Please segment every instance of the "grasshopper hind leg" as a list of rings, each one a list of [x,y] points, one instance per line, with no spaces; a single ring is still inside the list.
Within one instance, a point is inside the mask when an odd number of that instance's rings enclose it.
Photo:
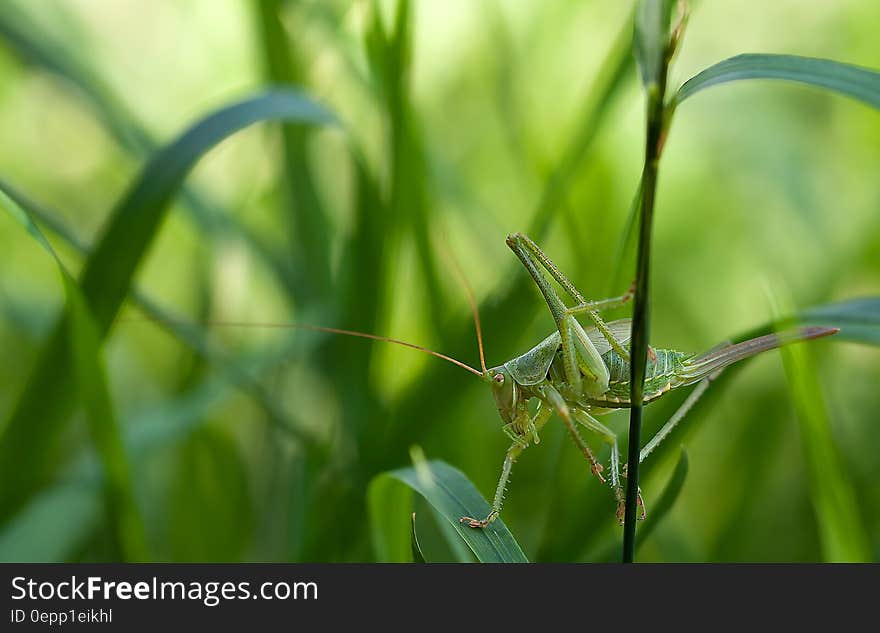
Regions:
[[[610,462],[610,484],[614,493],[618,506],[618,511],[623,507],[624,497],[623,491],[620,479],[620,463],[619,452],[616,434],[611,430],[583,409],[576,408],[572,410],[572,417],[580,424],[591,432],[599,436],[611,449]]]

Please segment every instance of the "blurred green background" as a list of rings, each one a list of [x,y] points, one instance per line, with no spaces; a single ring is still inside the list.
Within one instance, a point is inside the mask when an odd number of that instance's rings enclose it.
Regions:
[[[35,202],[84,247],[94,243],[109,212],[154,149],[209,112],[271,84],[294,84],[340,118],[336,129],[254,125],[201,159],[137,273],[137,289],[180,321],[297,322],[364,330],[412,341],[478,364],[470,311],[448,255],[452,252],[480,302],[489,364],[498,364],[530,348],[553,328],[546,306],[503,240],[510,231],[528,231],[589,298],[619,294],[630,284],[634,262],[620,243],[642,162],[644,101],[631,52],[631,3],[575,0],[262,1],[6,0],[0,9],[0,178]],[[122,311],[104,348],[113,405],[125,432],[135,498],[145,531],[146,558],[164,561],[340,561],[377,559],[365,491],[376,474],[409,464],[412,446],[461,469],[489,499],[508,443],[486,386],[452,365],[393,346],[296,330],[208,326],[195,329],[212,351],[206,359],[130,305]],[[880,285],[880,114],[859,103],[804,87],[755,81],[709,91],[678,109],[662,165],[655,227],[652,344],[696,352],[770,321],[775,301],[793,310],[875,293]],[[797,404],[778,353],[769,353],[743,367],[671,438],[665,455],[645,464],[643,486],[649,513],[670,473],[679,444],[686,444],[690,469],[675,506],[639,548],[640,561],[809,561],[837,558],[821,531],[827,521],[805,453]],[[696,4],[670,80],[676,85],[716,61],[743,52],[793,53],[880,67],[880,5],[873,0],[705,2]],[[591,476],[556,420],[516,465],[502,517],[532,561],[586,561],[618,558],[614,499]],[[47,473],[21,503],[1,510],[0,557],[5,560],[117,560],[127,555],[115,545],[87,424],[79,410],[53,444]],[[810,403],[823,409],[855,507],[854,520],[840,528],[860,559],[880,559],[880,389],[880,350],[819,340],[806,351],[821,390]],[[65,298],[54,264],[14,221],[0,215],[0,346],[0,420],[8,418]],[[417,504],[419,539],[430,561],[460,557],[429,510]],[[662,424],[682,397],[648,407],[645,436]],[[83,258],[69,242],[47,230],[67,267],[78,272]],[[394,507],[380,520],[408,526],[410,507]],[[627,414],[605,418],[625,442]]]

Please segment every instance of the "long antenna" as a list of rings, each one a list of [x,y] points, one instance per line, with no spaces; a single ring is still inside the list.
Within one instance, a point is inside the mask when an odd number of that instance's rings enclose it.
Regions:
[[[363,338],[396,344],[402,346],[422,352],[447,361],[464,369],[481,378],[485,375],[480,371],[452,357],[415,344],[388,337],[355,331],[336,328],[317,326],[307,324],[260,322],[208,321],[188,324],[212,327],[266,328],[271,329],[302,329]],[[162,320],[145,317],[145,320],[162,324]]]
[[[487,373],[483,343],[481,324],[477,305],[473,292],[456,259],[445,241],[441,241],[446,256],[452,267],[457,279],[463,288],[472,313],[477,338],[481,371],[474,368],[467,364],[452,357],[412,343],[384,336],[349,330],[304,324],[219,321],[203,321],[198,324],[207,326],[252,328],[270,328],[274,329],[295,328],[363,338],[395,344],[425,353],[449,362],[464,369],[481,378],[485,377]],[[145,317],[144,320],[153,321],[161,323],[160,319]]]
[[[485,360],[483,343],[481,325],[478,309],[474,294],[457,260],[445,240],[441,240],[441,244],[446,257],[451,264],[456,277],[464,291],[471,310],[476,332],[479,352],[480,363],[484,376],[487,371]]]

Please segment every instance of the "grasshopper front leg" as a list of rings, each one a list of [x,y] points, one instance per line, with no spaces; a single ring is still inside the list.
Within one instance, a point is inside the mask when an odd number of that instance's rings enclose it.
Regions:
[[[509,479],[513,464],[528,445],[528,440],[536,436],[550,418],[552,411],[541,403],[537,411],[530,421],[524,440],[515,439],[508,450],[503,463],[501,475],[496,489],[490,513],[483,519],[477,519],[465,516],[460,518],[460,522],[466,524],[472,528],[485,528],[498,517],[502,508],[504,496]]]

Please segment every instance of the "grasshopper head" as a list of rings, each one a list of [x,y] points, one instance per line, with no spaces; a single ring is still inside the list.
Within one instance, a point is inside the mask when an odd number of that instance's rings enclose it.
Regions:
[[[493,395],[495,399],[497,408],[503,421],[507,423],[512,422],[516,414],[519,391],[516,382],[508,370],[502,366],[487,369],[486,378],[491,386]]]

